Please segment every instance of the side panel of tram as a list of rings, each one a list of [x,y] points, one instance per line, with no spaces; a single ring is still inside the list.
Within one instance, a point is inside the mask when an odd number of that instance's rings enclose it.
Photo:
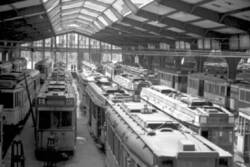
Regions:
[[[1,89],[0,96],[1,102],[4,106],[3,112],[3,116],[7,125],[16,125],[25,118],[30,108],[30,106],[27,93],[25,79],[24,81],[23,73],[8,73],[10,74],[4,76],[0,76],[0,91]],[[31,100],[33,100],[36,96],[36,95],[40,88],[40,75],[38,71],[35,71],[31,70],[27,77],[28,88],[30,93]]]

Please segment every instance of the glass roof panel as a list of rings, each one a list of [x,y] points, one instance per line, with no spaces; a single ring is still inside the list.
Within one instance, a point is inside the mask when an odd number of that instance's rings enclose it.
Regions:
[[[89,15],[93,17],[97,17],[99,14],[94,12],[90,12],[90,11],[85,9],[81,9],[80,13],[81,12],[83,14]]]
[[[107,17],[114,22],[116,22],[118,19],[113,12],[109,9],[108,9],[104,12]]]
[[[94,20],[92,19],[81,14],[81,15],[78,16],[78,18],[89,21],[90,22]]]
[[[53,9],[58,5],[59,5],[59,0],[56,0],[55,2],[54,0],[52,4],[48,3],[47,2],[46,8],[47,6],[47,12],[49,12]]]
[[[108,22],[101,16],[99,16],[98,19],[100,21],[106,26],[108,26]]]
[[[88,1],[86,1],[84,5],[85,5],[85,7],[98,11],[102,11],[101,12],[105,10],[106,8],[105,7],[95,3]]]
[[[49,12],[48,13],[50,17],[52,17],[56,15],[56,14],[60,12],[60,9],[58,5],[57,7],[52,10]]]
[[[83,5],[83,2],[77,2],[75,3],[68,4],[66,5],[62,5],[62,9],[65,10],[63,9],[68,9],[80,7]]]
[[[124,0],[117,0],[112,6],[122,15],[124,16],[130,12],[131,12],[128,7],[127,7],[123,1]]]
[[[63,12],[62,11],[62,16],[68,15],[75,14],[79,12],[78,10],[69,10],[71,11]]]
[[[136,5],[136,6],[140,8],[154,1],[155,0],[132,0],[130,1]]]
[[[100,29],[104,28],[96,21],[94,21],[94,25]]]
[[[107,4],[112,4],[115,0],[96,0]]]

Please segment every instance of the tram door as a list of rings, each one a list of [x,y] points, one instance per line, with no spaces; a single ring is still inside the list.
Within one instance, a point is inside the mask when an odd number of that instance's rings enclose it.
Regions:
[[[250,134],[246,134],[244,137],[244,159],[246,163],[249,163],[250,161]]]

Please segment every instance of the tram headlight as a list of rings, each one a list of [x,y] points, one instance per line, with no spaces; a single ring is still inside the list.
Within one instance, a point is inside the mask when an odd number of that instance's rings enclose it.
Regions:
[[[207,123],[207,117],[203,116],[201,116],[200,119],[200,123],[204,124]]]
[[[232,116],[230,116],[228,120],[228,123],[233,124],[234,122],[234,117]]]
[[[39,98],[38,100],[38,104],[45,104],[45,99],[43,98]]]

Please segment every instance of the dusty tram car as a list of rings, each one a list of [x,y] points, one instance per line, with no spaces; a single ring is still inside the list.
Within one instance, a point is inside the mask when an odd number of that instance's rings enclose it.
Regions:
[[[156,69],[155,72],[157,73],[160,80],[160,84],[168,86],[176,89],[182,92],[186,93],[187,91],[187,85],[188,71],[184,70],[179,71],[169,70],[171,69],[167,70]]]
[[[35,69],[39,70],[41,75],[41,84],[43,84],[50,74],[52,70],[52,63],[49,59],[45,59],[43,60],[42,60],[36,63],[35,65]]]
[[[140,77],[144,77],[145,79],[149,81],[154,85],[158,85],[160,82],[159,78],[157,73],[152,71],[153,70],[149,70],[144,68],[131,66],[126,65],[122,65],[122,70],[127,73],[130,74]]]
[[[90,131],[96,140],[97,143],[101,144],[102,148],[103,149],[104,149],[105,141],[105,131],[104,127],[105,121],[105,114],[107,106],[111,104],[106,101],[112,99],[111,101],[113,102],[129,100],[132,100],[132,97],[127,94],[122,90],[115,86],[115,84],[113,83],[99,80],[99,81],[94,82],[90,82],[86,88],[87,97],[86,99],[87,103],[88,117],[88,123],[90,127]]]
[[[30,94],[31,100],[33,100],[36,96],[39,91],[40,87],[40,75],[39,71],[29,69],[31,70],[26,70],[22,72],[14,72],[2,74],[0,76],[0,100],[1,98],[0,104],[4,105],[3,112],[2,114],[5,120],[5,124],[8,125],[17,125],[22,122],[27,115],[27,114],[30,108],[30,104],[28,99],[27,86]],[[26,85],[25,78],[25,74],[26,76],[28,86]]]
[[[250,161],[250,125],[250,108],[248,107],[244,108],[239,108],[239,115],[237,124],[236,141],[236,150],[244,159],[245,163],[249,163]]]
[[[75,93],[73,87],[69,83],[62,81],[49,81],[44,84],[37,98],[36,115],[37,115],[36,134],[36,145],[35,152],[38,159],[46,158],[47,152],[47,145],[49,140],[53,140],[55,146],[55,150],[58,155],[71,155],[74,153],[76,142],[76,102]]]
[[[143,88],[141,94],[141,98],[148,102],[152,104],[159,109],[167,114],[180,121],[194,131],[198,133],[212,142],[224,149],[232,153],[233,153],[234,135],[233,131],[234,129],[234,115],[225,108],[207,101],[207,100],[191,96],[183,93],[179,93],[172,89],[165,86],[153,86],[150,88]]]
[[[127,74],[122,74],[120,75],[116,75],[113,80],[116,83],[121,87],[127,91],[132,94],[139,95],[143,87],[148,87],[152,84],[148,81],[147,81],[142,77],[138,77],[133,75]]]
[[[91,63],[88,61],[82,61],[82,68],[85,70],[90,71],[97,70],[97,69],[96,65]]]
[[[106,113],[107,125],[106,156],[106,165],[109,167],[118,167],[133,166],[142,167],[147,166],[156,167],[185,167],[189,166],[196,167],[232,167],[232,155],[212,143],[206,139],[192,132],[168,116],[144,103],[138,102],[128,102],[126,103],[118,103],[109,108]]]
[[[0,74],[7,73],[11,72],[12,70],[12,63],[8,62],[0,62]]]
[[[104,75],[112,79],[116,76],[114,75],[118,75],[122,73],[123,71],[123,69],[121,65],[117,63],[108,63],[103,66],[104,70]]]
[[[205,98],[209,100],[214,103],[218,104],[227,108],[230,108],[230,83],[226,80],[224,75],[211,74],[201,73],[197,73],[195,74],[190,74],[188,78],[188,93],[196,96],[200,96]]]

